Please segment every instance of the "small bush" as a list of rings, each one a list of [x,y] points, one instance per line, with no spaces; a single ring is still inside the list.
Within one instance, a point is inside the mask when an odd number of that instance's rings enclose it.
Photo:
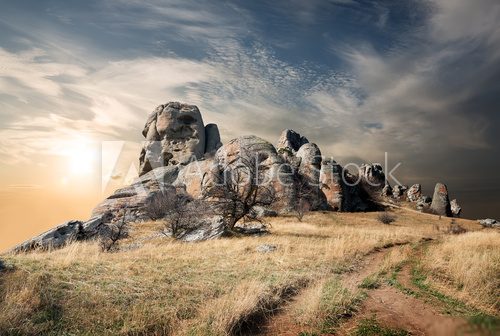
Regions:
[[[378,220],[382,223],[387,225],[393,223],[396,219],[395,217],[387,212],[385,212],[378,215]]]

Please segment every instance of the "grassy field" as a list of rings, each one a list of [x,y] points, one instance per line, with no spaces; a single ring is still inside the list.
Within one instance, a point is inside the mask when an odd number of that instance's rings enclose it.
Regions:
[[[162,227],[161,221],[134,225],[130,238],[121,242],[122,251],[103,254],[95,242],[75,243],[56,251],[0,256],[7,268],[0,275],[0,335],[227,335],[247,331],[266,320],[276,309],[293,297],[300,303],[294,313],[299,324],[335,326],[337,319],[356,307],[363,298],[362,292],[349,290],[338,281],[338,275],[349,271],[365,256],[377,249],[396,244],[405,244],[390,252],[380,267],[385,274],[404,259],[409,249],[424,237],[433,237],[439,240],[424,252],[420,265],[430,275],[429,279],[447,293],[492,315],[498,314],[498,275],[500,271],[500,234],[491,230],[484,232],[474,221],[456,220],[468,233],[457,236],[445,234],[452,221],[447,218],[396,210],[394,223],[386,226],[377,220],[378,213],[308,213],[300,223],[293,217],[270,218],[271,234],[258,237],[235,237],[197,243],[184,243],[154,234]],[[277,250],[270,253],[258,253],[255,248],[263,243],[277,245]]]

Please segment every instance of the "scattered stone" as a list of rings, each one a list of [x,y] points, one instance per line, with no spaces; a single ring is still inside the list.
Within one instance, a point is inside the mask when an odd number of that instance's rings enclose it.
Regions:
[[[450,203],[451,212],[454,217],[460,217],[460,216],[462,209],[460,205],[458,203],[456,199],[453,199]]]
[[[489,228],[495,228],[500,227],[500,223],[497,220],[489,218],[487,219],[482,219],[477,221],[484,227]]]
[[[419,184],[414,184],[408,189],[407,193],[407,197],[408,201],[412,202],[416,202],[420,199],[421,195],[421,185]]]
[[[436,214],[442,216],[446,216],[451,217],[452,214],[450,204],[447,187],[441,183],[437,183],[435,187],[433,198],[432,197],[431,210]]]
[[[278,249],[276,245],[268,244],[263,244],[256,247],[256,251],[260,253],[268,253],[273,252]]]

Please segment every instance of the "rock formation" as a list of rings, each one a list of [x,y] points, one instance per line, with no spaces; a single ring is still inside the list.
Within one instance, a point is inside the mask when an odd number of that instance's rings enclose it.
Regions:
[[[202,158],[204,154],[213,152],[221,145],[219,133],[217,125],[211,123],[205,127],[199,109],[194,105],[183,104],[176,102],[172,102],[158,106],[150,115],[145,125],[142,133],[146,140],[143,146],[140,156],[140,176],[155,168],[172,165],[182,165],[194,160]]]
[[[419,184],[414,184],[408,189],[407,193],[407,197],[408,201],[412,202],[416,202],[420,199],[421,195],[421,185]]]
[[[172,102],[158,106],[149,116],[142,132],[146,140],[140,154],[140,176],[131,184],[119,189],[94,208],[90,221],[69,221],[16,247],[15,251],[25,251],[39,248],[44,249],[61,247],[69,241],[94,238],[102,227],[117,221],[136,222],[153,218],[149,209],[153,203],[166,195],[187,200],[192,207],[200,206],[203,210],[194,219],[196,226],[176,237],[188,241],[216,238],[224,234],[225,220],[221,214],[213,211],[206,212],[205,207],[215,197],[211,193],[228,171],[239,172],[242,167],[257,169],[259,184],[268,188],[276,198],[271,205],[255,207],[248,215],[257,217],[295,212],[298,200],[307,202],[307,210],[353,211],[365,211],[375,208],[380,197],[393,197],[400,200],[406,195],[409,201],[417,203],[417,209],[431,208],[437,214],[444,215],[459,214],[461,209],[455,199],[450,207],[446,185],[437,184],[431,205],[428,197],[421,196],[420,184],[414,184],[406,194],[407,186],[396,185],[393,189],[386,181],[381,164],[365,164],[353,175],[332,159],[323,158],[318,146],[293,130],[283,130],[276,147],[267,141],[255,136],[240,136],[223,145],[221,141],[218,126],[214,124],[204,125],[200,110],[194,105]]]
[[[437,183],[435,187],[433,198],[432,197],[431,209],[435,214],[443,216],[451,216],[451,210],[447,186],[441,183]]]

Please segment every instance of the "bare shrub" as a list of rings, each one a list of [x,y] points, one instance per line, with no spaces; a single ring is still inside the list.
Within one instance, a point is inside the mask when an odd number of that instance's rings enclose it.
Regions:
[[[105,252],[109,252],[115,250],[117,243],[119,240],[128,236],[128,226],[126,222],[126,212],[120,221],[113,223],[105,224],[101,226],[98,233],[99,237],[99,243],[101,250]]]
[[[387,212],[382,212],[384,213],[379,214],[377,218],[381,223],[388,225],[392,223],[396,220],[395,216],[394,216]]]
[[[454,219],[453,218],[447,230],[446,229],[446,233],[455,235],[462,234],[467,232],[467,230],[459,224],[456,223]]]

